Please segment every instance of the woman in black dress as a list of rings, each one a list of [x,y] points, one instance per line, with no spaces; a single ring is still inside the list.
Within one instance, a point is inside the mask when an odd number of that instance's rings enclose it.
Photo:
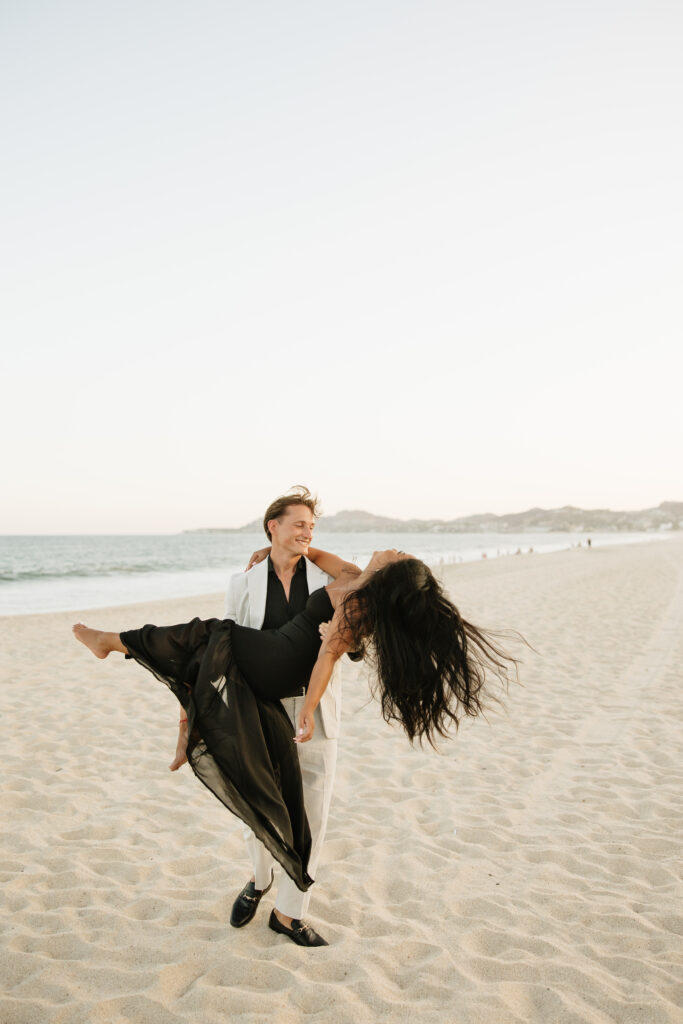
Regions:
[[[512,659],[485,633],[463,620],[425,563],[398,551],[376,552],[364,571],[327,552],[309,549],[309,556],[334,582],[310,595],[305,610],[279,629],[258,631],[227,620],[200,620],[169,627],[146,626],[119,634],[94,630],[80,624],[73,627],[75,635],[100,659],[116,651],[136,660],[170,688],[188,714],[188,759],[195,774],[230,810],[244,820],[304,892],[313,883],[306,870],[311,840],[304,809],[299,762],[292,741],[292,725],[279,699],[299,693],[302,681],[310,678],[294,741],[305,742],[313,736],[313,713],[329,681],[336,661],[347,651],[359,650],[373,662],[384,720],[400,722],[411,741],[445,736],[462,714],[474,716],[481,712],[487,669],[504,682]],[[319,626],[330,619],[322,644]]]

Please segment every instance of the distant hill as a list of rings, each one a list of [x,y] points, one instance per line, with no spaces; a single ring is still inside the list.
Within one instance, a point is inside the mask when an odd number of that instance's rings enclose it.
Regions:
[[[404,520],[375,515],[364,510],[345,510],[319,519],[319,527],[324,532],[354,532],[409,533],[413,532],[448,533],[488,532],[495,533],[545,532],[636,531],[672,529],[683,529],[683,502],[662,502],[658,507],[637,511],[614,511],[606,509],[583,510],[572,506],[549,510],[534,508],[521,512],[498,515],[485,513],[448,520],[432,519],[416,519]],[[256,520],[238,528],[209,528],[191,532],[261,533],[263,528],[261,520]]]

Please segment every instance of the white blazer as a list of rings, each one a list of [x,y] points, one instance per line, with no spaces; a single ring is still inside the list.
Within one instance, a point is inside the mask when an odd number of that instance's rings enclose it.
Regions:
[[[267,592],[268,572],[268,560],[266,559],[247,572],[238,573],[231,578],[226,596],[225,617],[240,624],[260,629],[264,621]],[[339,737],[341,713],[341,664],[337,662],[329,683],[322,697],[319,705],[322,724],[326,736],[331,739]],[[305,558],[309,594],[330,582],[330,578],[309,560]]]

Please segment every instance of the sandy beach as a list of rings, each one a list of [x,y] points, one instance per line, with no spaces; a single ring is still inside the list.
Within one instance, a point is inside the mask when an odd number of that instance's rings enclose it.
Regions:
[[[363,669],[345,664],[343,728],[330,822],[309,917],[330,942],[329,948],[303,950],[268,929],[269,894],[249,927],[238,931],[228,925],[232,901],[251,873],[239,825],[186,768],[170,774],[177,708],[167,690],[136,666],[114,657],[98,663],[69,634],[74,620],[113,630],[222,614],[222,594],[105,610],[2,618],[2,888],[0,1024],[180,1024],[409,1021],[424,1024],[679,1024],[683,1019],[682,802],[683,537],[664,542],[527,555],[446,567],[443,578],[463,614],[480,625],[521,630],[535,650],[524,651],[520,685],[483,721],[468,722],[439,751],[412,749],[399,730],[382,724]]]

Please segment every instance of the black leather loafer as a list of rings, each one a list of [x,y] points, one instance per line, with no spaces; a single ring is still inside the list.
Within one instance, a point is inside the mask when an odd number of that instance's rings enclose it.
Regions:
[[[297,919],[293,919],[291,928],[287,927],[280,922],[273,909],[270,916],[269,926],[273,931],[286,936],[298,945],[310,947],[319,946],[327,946],[330,944],[318,934],[312,927],[301,920]]]
[[[254,917],[260,901],[264,894],[268,892],[273,883],[273,874],[271,871],[271,879],[269,884],[264,890],[256,890],[254,882],[250,881],[238,895],[233,905],[230,919],[230,923],[233,927],[238,928],[242,927],[249,923]]]

